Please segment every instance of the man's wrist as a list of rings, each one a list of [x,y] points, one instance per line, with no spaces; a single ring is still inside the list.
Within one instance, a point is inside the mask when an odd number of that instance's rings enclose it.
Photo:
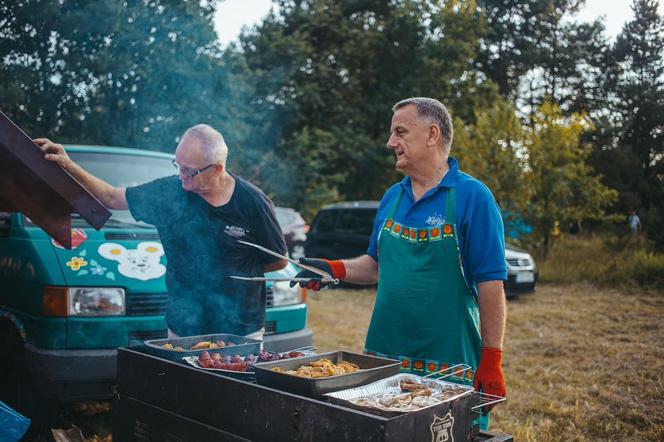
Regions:
[[[502,349],[491,347],[482,347],[481,363],[488,364],[496,366],[500,366],[502,363]]]
[[[346,273],[347,273],[345,265],[343,260],[325,260],[330,267],[332,271],[332,277],[342,280],[346,278]]]

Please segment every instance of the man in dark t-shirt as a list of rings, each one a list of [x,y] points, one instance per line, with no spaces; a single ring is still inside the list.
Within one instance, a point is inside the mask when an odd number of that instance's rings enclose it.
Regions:
[[[207,125],[197,125],[186,131],[177,148],[174,163],[179,176],[164,177],[142,185],[126,188],[116,188],[86,172],[69,158],[62,146],[45,139],[34,140],[41,146],[46,158],[59,164],[87,188],[109,209],[129,209],[135,219],[155,225],[158,230],[168,262],[166,280],[169,297],[166,318],[170,335],[185,336],[216,333],[230,333],[261,338],[264,323],[266,292],[264,283],[250,282],[227,278],[231,275],[256,276],[285,267],[286,261],[241,244],[237,240],[252,242],[284,255],[287,249],[271,200],[256,186],[226,170],[227,148],[221,134]]]

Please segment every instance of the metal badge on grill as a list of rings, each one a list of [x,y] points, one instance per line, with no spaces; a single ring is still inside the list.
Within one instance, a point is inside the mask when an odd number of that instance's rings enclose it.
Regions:
[[[452,417],[451,411],[442,418],[434,415],[434,419],[430,427],[432,438],[432,442],[454,442],[453,433],[454,418]]]

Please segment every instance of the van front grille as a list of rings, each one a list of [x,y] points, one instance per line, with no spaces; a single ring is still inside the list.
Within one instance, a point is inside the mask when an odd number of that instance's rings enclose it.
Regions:
[[[128,316],[137,316],[162,315],[165,313],[168,294],[166,293],[150,293],[146,294],[128,294],[126,301],[126,311]]]
[[[531,265],[531,261],[529,259],[525,258],[509,258],[511,259],[507,259],[507,261],[511,266],[518,267],[526,267]]]

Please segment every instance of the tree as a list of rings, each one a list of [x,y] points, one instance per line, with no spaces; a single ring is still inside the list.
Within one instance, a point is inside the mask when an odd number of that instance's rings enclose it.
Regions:
[[[604,97],[600,82],[606,67],[608,48],[603,25],[598,21],[591,23],[576,23],[573,18],[583,4],[584,0],[532,0],[524,1],[478,0],[478,5],[487,24],[487,31],[482,40],[482,46],[476,66],[498,85],[500,92],[529,113],[547,100],[557,101],[565,112],[570,113],[582,111],[587,113],[596,108],[599,100]]]
[[[526,220],[534,229],[535,238],[542,240],[544,256],[547,256],[550,246],[550,233],[556,221],[564,225],[570,222],[578,222],[588,219],[597,219],[604,216],[605,208],[615,200],[618,194],[601,183],[601,179],[586,162],[591,150],[590,145],[579,142],[580,136],[591,128],[591,123],[588,117],[582,114],[573,114],[568,117],[564,117],[559,107],[546,101],[533,116],[533,126],[526,138],[527,157],[525,173],[525,189],[529,195],[526,211]]]
[[[279,1],[279,14],[273,13],[260,26],[242,36],[242,49],[251,72],[257,94],[256,101],[270,108],[279,118],[273,122],[282,136],[274,143],[277,156],[289,164],[290,172],[281,177],[293,184],[281,187],[302,189],[295,195],[284,194],[279,197],[305,212],[333,199],[379,198],[387,186],[400,177],[394,170],[392,155],[384,148],[388,136],[392,105],[400,99],[420,95],[438,97],[463,119],[472,120],[475,105],[488,105],[497,95],[496,88],[472,68],[482,30],[476,6],[473,2],[357,0],[301,0],[297,1]]]
[[[527,204],[528,193],[525,189],[524,170],[526,165],[524,160],[526,131],[518,117],[515,108],[505,100],[497,100],[492,107],[475,110],[475,123],[469,125],[457,118],[454,125],[455,131],[452,155],[458,159],[462,169],[485,183],[490,188],[500,207],[507,222],[514,221],[521,221]]]
[[[598,148],[593,157],[593,163],[607,177],[606,181],[619,190],[620,196],[612,210],[626,216],[630,210],[638,210],[640,214],[649,237],[655,240],[658,247],[664,248],[664,235],[659,227],[664,221],[664,213],[661,208],[661,203],[664,199],[664,126],[662,118],[664,114],[664,20],[658,13],[658,2],[654,0],[635,0],[632,6],[635,20],[626,23],[612,50],[614,61],[606,86],[611,93],[612,112],[607,119],[605,135],[597,141]]]
[[[179,135],[194,123],[206,122],[223,131],[231,145],[257,140],[260,130],[250,131],[246,125],[259,121],[262,114],[249,105],[253,90],[243,81],[247,74],[243,60],[231,54],[225,58],[218,45],[212,22],[214,2],[156,0],[149,2],[103,0],[94,2],[75,0],[64,2],[37,0],[30,2],[0,1],[0,61],[0,94],[5,112],[32,135],[48,136],[62,142],[108,144],[172,151]]]

